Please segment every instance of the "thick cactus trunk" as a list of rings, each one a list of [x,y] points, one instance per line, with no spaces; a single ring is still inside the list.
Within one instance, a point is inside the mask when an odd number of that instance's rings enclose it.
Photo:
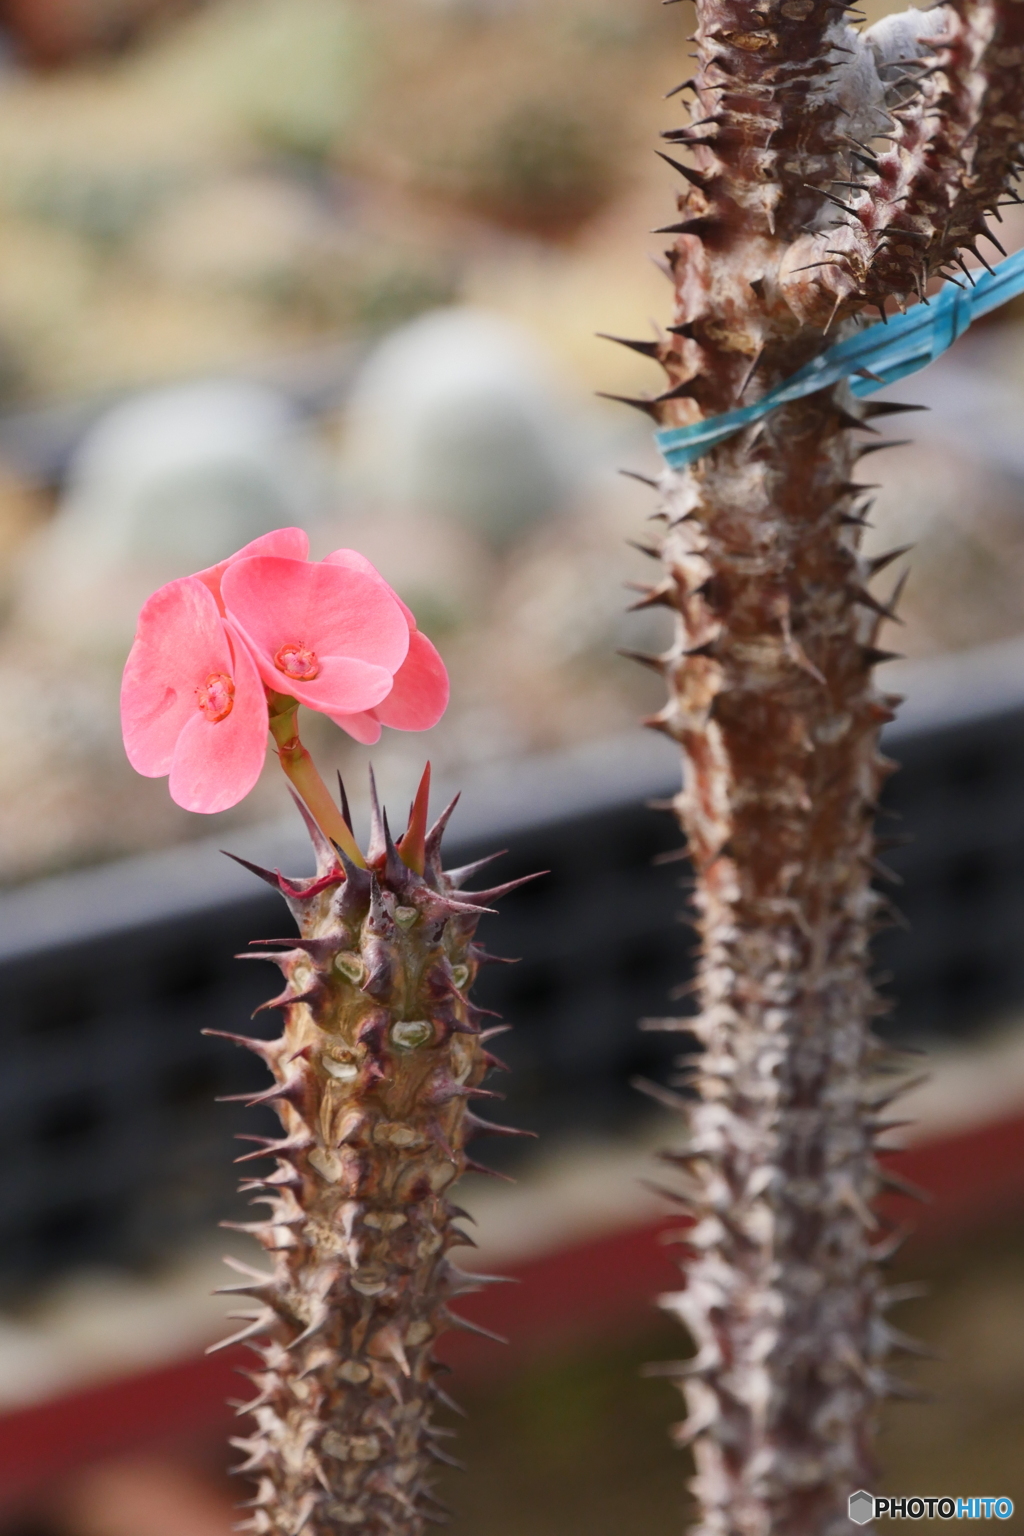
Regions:
[[[877,1050],[869,1029],[875,1001],[867,976],[868,941],[883,902],[870,889],[873,814],[885,766],[876,751],[879,723],[890,711],[871,683],[875,616],[861,595],[867,571],[855,552],[851,481],[855,455],[836,402],[825,397],[779,413],[768,424],[754,465],[745,445],[724,448],[706,472],[669,488],[665,594],[679,612],[678,638],[666,666],[672,697],[658,719],[682,745],[687,783],[675,802],[699,876],[695,900],[701,937],[699,1041],[690,1143],[679,1155],[697,1220],[687,1289],[671,1302],[694,1336],[699,1352],[687,1369],[685,1439],[697,1438],[698,1485],[707,1536],[813,1536],[846,1527],[846,1496],[872,1481],[871,1408],[887,1387],[880,1365],[887,1345],[875,1259],[880,1234],[870,1208],[880,1180],[871,1153],[877,1125],[865,1103],[865,1079]],[[776,353],[787,373],[800,350],[782,343]]]
[[[695,1337],[699,1354],[688,1368],[686,1440],[694,1437],[706,1536],[813,1536],[846,1527],[846,1496],[872,1481],[871,1407],[886,1388],[880,1365],[886,1346],[874,1252],[879,1235],[870,1207],[878,1185],[864,1083],[876,1049],[869,1031],[875,1001],[867,976],[868,941],[883,902],[871,890],[874,809],[885,768],[876,751],[879,724],[891,711],[872,685],[876,615],[864,592],[869,569],[857,555],[855,448],[842,421],[846,403],[826,395],[779,412],[769,421],[752,456],[749,442],[725,445],[701,473],[676,477],[667,489],[663,595],[678,613],[677,641],[665,663],[671,698],[657,720],[683,748],[686,784],[675,802],[699,876],[695,900],[702,941],[698,1062],[690,1144],[680,1155],[698,1221],[688,1286],[672,1303]],[[770,378],[785,376],[807,357],[806,343],[784,334],[765,337]],[[757,264],[737,271],[737,297],[752,309]],[[713,362],[728,378],[738,359],[717,352]]]
[[[870,1031],[878,1005],[868,978],[868,942],[887,905],[872,889],[876,800],[888,766],[878,753],[878,731],[896,702],[875,689],[876,631],[890,609],[867,586],[890,556],[868,561],[859,552],[866,490],[856,477],[867,419],[895,407],[859,405],[840,387],[779,410],[684,471],[661,476],[662,579],[641,598],[675,614],[675,641],[655,662],[667,680],[669,701],[651,723],[681,744],[685,783],[675,803],[697,874],[695,908],[702,940],[697,1017],[686,1022],[702,1047],[681,1080],[694,1088],[688,1145],[670,1154],[693,1214],[687,1288],[666,1301],[695,1337],[697,1356],[678,1370],[689,1413],[679,1438],[695,1445],[701,1536],[832,1536],[848,1530],[847,1495],[873,1480],[872,1437],[878,1399],[908,1391],[884,1371],[887,1352],[914,1344],[888,1326],[878,1264],[894,1246],[871,1209],[885,1175],[873,1156],[885,1099],[868,1082],[883,1050]],[[935,138],[934,101],[988,99],[955,76],[966,50],[922,43],[919,36],[964,38],[963,8],[894,19],[881,41],[852,32],[838,3],[699,0],[693,123],[664,136],[696,157],[675,167],[685,179],[669,262],[678,304],[668,338],[634,345],[663,363],[670,385],[658,398],[634,401],[665,427],[730,410],[782,381],[828,344],[823,330],[868,298],[910,288],[931,270],[922,219],[902,238],[891,230],[909,203],[886,195],[889,159],[900,165],[899,136]],[[982,227],[980,204],[1007,182],[1016,148],[995,167],[983,123],[970,138],[986,146],[985,181],[920,152],[936,250],[934,265],[948,260],[950,223],[935,206],[946,182],[961,241]],[[1021,5],[986,5],[989,65],[1006,73],[1005,91],[988,80],[988,98],[1016,90]],[[835,282],[829,225],[849,222],[837,244],[858,256]],[[868,142],[883,131],[896,137],[894,153],[881,158]],[[928,69],[923,105],[910,67]]]
[[[465,1275],[450,1261],[450,1250],[470,1241],[455,1224],[461,1212],[449,1199],[452,1184],[471,1163],[464,1149],[470,1135],[494,1128],[471,1113],[467,1101],[494,1096],[479,1086],[495,1059],[485,1048],[479,1013],[466,997],[484,953],[472,940],[484,904],[510,886],[464,896],[457,889],[474,869],[442,873],[439,843],[450,809],[424,838],[425,779],[406,833],[397,848],[378,813],[364,870],[332,848],[307,817],[317,853],[317,876],[295,882],[257,870],[281,890],[300,928],[298,939],[276,941],[262,956],[282,967],[287,989],[267,1006],[284,1009],[284,1032],[273,1042],[244,1041],[264,1059],[276,1081],[255,1100],[275,1107],[285,1133],[249,1156],[276,1158],[276,1170],[242,1184],[270,1209],[266,1220],[246,1226],[273,1258],[268,1274],[233,1263],[244,1278],[233,1290],[255,1299],[256,1309],[233,1314],[246,1325],[224,1344],[246,1340],[259,1356],[251,1436],[236,1440],[259,1487],[245,1528],[269,1536],[327,1536],[349,1528],[369,1536],[417,1536],[437,1513],[429,1476],[434,1462],[448,1460],[431,1419],[435,1404],[446,1401],[433,1351],[437,1336],[458,1322],[449,1303],[489,1278]]]

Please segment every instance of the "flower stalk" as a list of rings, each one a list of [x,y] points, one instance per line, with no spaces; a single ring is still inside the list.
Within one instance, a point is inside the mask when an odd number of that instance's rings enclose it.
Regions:
[[[332,798],[299,734],[297,715],[299,704],[295,698],[268,690],[269,730],[275,742],[281,767],[326,838],[342,850],[348,859],[358,867],[365,868],[365,861],[352,832],[341,811]]]

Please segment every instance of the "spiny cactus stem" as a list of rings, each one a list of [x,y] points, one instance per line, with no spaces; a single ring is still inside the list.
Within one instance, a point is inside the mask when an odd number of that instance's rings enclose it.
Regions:
[[[231,1262],[242,1280],[224,1289],[254,1299],[255,1308],[233,1314],[243,1326],[226,1343],[245,1343],[257,1352],[250,1436],[232,1442],[246,1453],[239,1470],[259,1479],[244,1528],[263,1536],[334,1536],[349,1529],[361,1536],[420,1536],[439,1511],[430,1486],[433,1463],[450,1460],[438,1447],[434,1403],[447,1403],[433,1350],[438,1335],[454,1325],[493,1336],[450,1310],[456,1298],[496,1279],[464,1273],[451,1261],[450,1250],[471,1241],[455,1223],[463,1213],[447,1197],[463,1170],[480,1167],[464,1151],[470,1136],[511,1132],[469,1112],[471,1100],[493,1097],[480,1083],[496,1061],[483,1046],[480,1011],[467,996],[484,954],[472,941],[484,905],[505,890],[459,892],[440,864],[441,837],[450,809],[426,832],[427,773],[419,788],[399,852],[373,794],[371,842],[364,865],[333,848],[312,818],[306,817],[318,858],[316,876],[301,882],[256,869],[282,892],[300,928],[295,940],[265,941],[255,956],[279,965],[286,989],[266,1006],[283,1010],[284,1031],[271,1042],[228,1036],[259,1055],[273,1075],[271,1088],[245,1097],[276,1109],[284,1133],[278,1140],[261,1139],[237,1160],[272,1159],[273,1171],[241,1185],[270,1210],[265,1221],[241,1224],[265,1249],[273,1267],[267,1272]]]
[[[340,847],[349,859],[359,867],[365,868],[365,862],[351,829],[329,793],[308,751],[301,742],[297,721],[298,701],[292,697],[268,691],[270,731],[277,746],[279,760],[283,770],[310,811],[324,835]]]
[[[870,1031],[880,1006],[867,976],[870,935],[888,920],[888,903],[870,887],[876,864],[872,822],[889,764],[878,752],[878,734],[897,701],[875,689],[872,669],[887,658],[876,637],[894,606],[868,589],[881,564],[860,555],[864,490],[853,471],[867,449],[853,437],[870,413],[840,386],[778,410],[682,471],[665,470],[659,481],[662,574],[635,606],[668,608],[676,630],[663,655],[641,659],[664,674],[669,701],[648,723],[680,744],[685,782],[674,804],[697,875],[693,900],[702,943],[694,1032],[702,1050],[681,1065],[694,1102],[679,1102],[690,1123],[681,1197],[693,1212],[687,1288],[663,1300],[694,1336],[698,1353],[678,1374],[689,1412],[678,1439],[694,1445],[700,1536],[837,1536],[848,1531],[847,1495],[874,1477],[872,1440],[878,1400],[907,1392],[885,1370],[895,1339],[877,1266],[891,1251],[872,1203],[889,1179],[876,1160],[879,1104],[869,1084],[884,1049]],[[936,166],[962,203],[979,167],[928,104],[969,121],[964,140],[984,146],[985,206],[1014,176],[1021,117],[993,115],[992,98],[1018,99],[1022,7],[1003,0],[961,0],[926,17],[915,11],[860,36],[847,25],[842,7],[805,0],[697,0],[697,68],[690,125],[663,135],[690,151],[666,262],[677,296],[674,322],[650,354],[665,368],[667,387],[634,403],[664,426],[685,425],[726,411],[788,377],[824,348],[833,319],[876,297],[883,273],[901,299],[920,260],[915,247],[895,247],[907,265],[894,268],[884,251],[859,290],[852,278],[827,294],[818,275],[796,277],[811,243],[834,244],[834,187],[856,175],[856,145],[882,136],[897,105],[875,66],[940,66],[913,86],[929,142],[950,141],[949,157],[925,156],[942,242],[968,243],[965,222],[942,220]],[[849,196],[842,197],[839,242],[846,249]],[[854,220],[856,239],[872,228],[870,209]],[[950,36],[932,56],[921,35]],[[986,33],[974,53],[956,40]]]

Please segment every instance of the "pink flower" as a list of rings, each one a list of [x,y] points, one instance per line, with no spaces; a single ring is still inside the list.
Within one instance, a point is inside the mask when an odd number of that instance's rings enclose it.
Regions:
[[[408,627],[409,648],[405,660],[395,674],[391,691],[381,702],[368,711],[344,714],[330,711],[330,718],[360,742],[372,745],[380,739],[382,725],[409,731],[427,730],[437,723],[447,706],[449,698],[449,681],[445,666],[435,647],[417,628],[415,617],[410,610],[383,580],[365,557],[353,550],[340,549],[327,556],[324,563],[337,565],[375,577],[391,594],[400,607]]]
[[[126,753],[135,770],[147,777],[170,775],[169,790],[176,803],[191,811],[211,813],[236,805],[255,785],[266,755],[268,713],[264,690],[252,658],[231,633],[208,586],[196,576],[170,582],[144,604],[122,682],[121,711]]]
[[[222,615],[224,610],[221,594],[221,583],[226,568],[240,560],[261,555],[276,555],[305,561],[308,557],[309,539],[305,531],[297,527],[289,527],[270,532],[255,539],[231,556],[215,565],[197,573],[197,577],[207,585],[216,599]]]
[[[375,707],[391,693],[395,676],[409,652],[409,626],[397,599],[377,573],[334,563],[313,564],[275,555],[261,555],[228,563],[220,582],[228,622],[248,648],[267,687],[331,716],[355,714]]]
[[[285,694],[327,715],[362,743],[377,742],[383,723],[404,730],[425,730],[439,719],[448,701],[448,677],[438,652],[417,629],[415,618],[370,563],[355,551],[340,549],[319,564],[308,563],[308,539],[301,529],[287,527],[264,536],[217,565],[161,588],[144,606],[122,683],[122,723],[128,758],[140,773],[152,777],[169,774],[171,798],[187,809],[211,813],[237,804],[254,785],[264,762],[269,719],[266,692]]]

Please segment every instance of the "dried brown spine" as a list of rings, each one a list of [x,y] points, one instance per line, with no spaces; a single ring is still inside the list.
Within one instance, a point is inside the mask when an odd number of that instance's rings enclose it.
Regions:
[[[450,1461],[432,1417],[437,1402],[447,1402],[432,1349],[439,1334],[454,1326],[474,1327],[451,1312],[452,1300],[497,1278],[463,1273],[449,1258],[452,1248],[472,1242],[456,1224],[461,1212],[448,1198],[452,1184],[472,1162],[464,1145],[476,1133],[518,1134],[473,1115],[470,1102],[498,1096],[479,1086],[490,1067],[501,1064],[487,1051],[479,1013],[467,996],[484,953],[472,940],[482,911],[509,886],[470,895],[458,889],[474,870],[442,872],[439,844],[451,807],[424,839],[425,794],[422,785],[408,830],[397,848],[376,808],[367,870],[355,867],[306,818],[318,855],[313,879],[293,882],[269,871],[256,871],[282,891],[300,928],[298,939],[276,941],[254,956],[278,963],[288,984],[268,1005],[284,1009],[284,1030],[274,1042],[247,1041],[273,1072],[272,1087],[249,1100],[274,1106],[285,1134],[242,1159],[274,1158],[276,1169],[241,1185],[271,1210],[266,1220],[244,1226],[273,1258],[267,1273],[229,1259],[243,1279],[226,1289],[254,1299],[255,1309],[232,1314],[245,1325],[217,1348],[245,1341],[261,1361],[250,1375],[258,1395],[238,1411],[254,1415],[254,1431],[232,1442],[246,1454],[239,1470],[259,1480],[244,1528],[267,1536],[328,1536],[351,1527],[368,1536],[421,1536],[426,1522],[440,1518],[429,1475],[436,1462]]]
[[[660,658],[669,701],[649,723],[680,742],[686,779],[675,805],[698,876],[694,902],[701,938],[697,1058],[687,1058],[684,1080],[697,1090],[686,1148],[669,1154],[693,1214],[687,1289],[663,1300],[695,1337],[697,1356],[678,1371],[689,1412],[679,1440],[695,1444],[701,1536],[830,1536],[848,1530],[847,1495],[871,1483],[875,1408],[882,1396],[910,1393],[884,1367],[900,1336],[888,1326],[878,1266],[892,1249],[872,1205],[887,1177],[874,1156],[881,1127],[868,1080],[885,1052],[870,1030],[881,1005],[868,979],[869,937],[887,918],[887,902],[870,887],[877,863],[871,822],[889,765],[878,753],[878,732],[898,701],[877,692],[878,628],[893,607],[868,588],[880,565],[858,553],[866,488],[855,480],[869,410],[839,387],[778,410],[685,470],[661,476],[661,577],[639,601],[673,611],[675,639]],[[732,409],[780,382],[828,344],[827,326],[893,284],[911,292],[919,265],[880,237],[862,269],[833,253],[863,225],[836,187],[867,169],[881,184],[885,164],[871,140],[891,123],[886,64],[918,58],[922,24],[976,38],[998,11],[998,27],[1017,29],[1019,5],[963,7],[892,27],[884,50],[846,25],[844,6],[813,0],[699,0],[693,122],[664,136],[691,152],[668,261],[678,299],[674,323],[655,351],[669,379],[660,395],[631,402],[668,427]],[[1020,83],[988,45],[974,52],[949,40],[949,73],[912,81],[915,113],[937,143],[928,91],[964,108],[942,143],[960,145],[934,259],[943,262],[1014,173],[1020,134],[991,109]],[[922,199],[925,170],[908,172]]]

